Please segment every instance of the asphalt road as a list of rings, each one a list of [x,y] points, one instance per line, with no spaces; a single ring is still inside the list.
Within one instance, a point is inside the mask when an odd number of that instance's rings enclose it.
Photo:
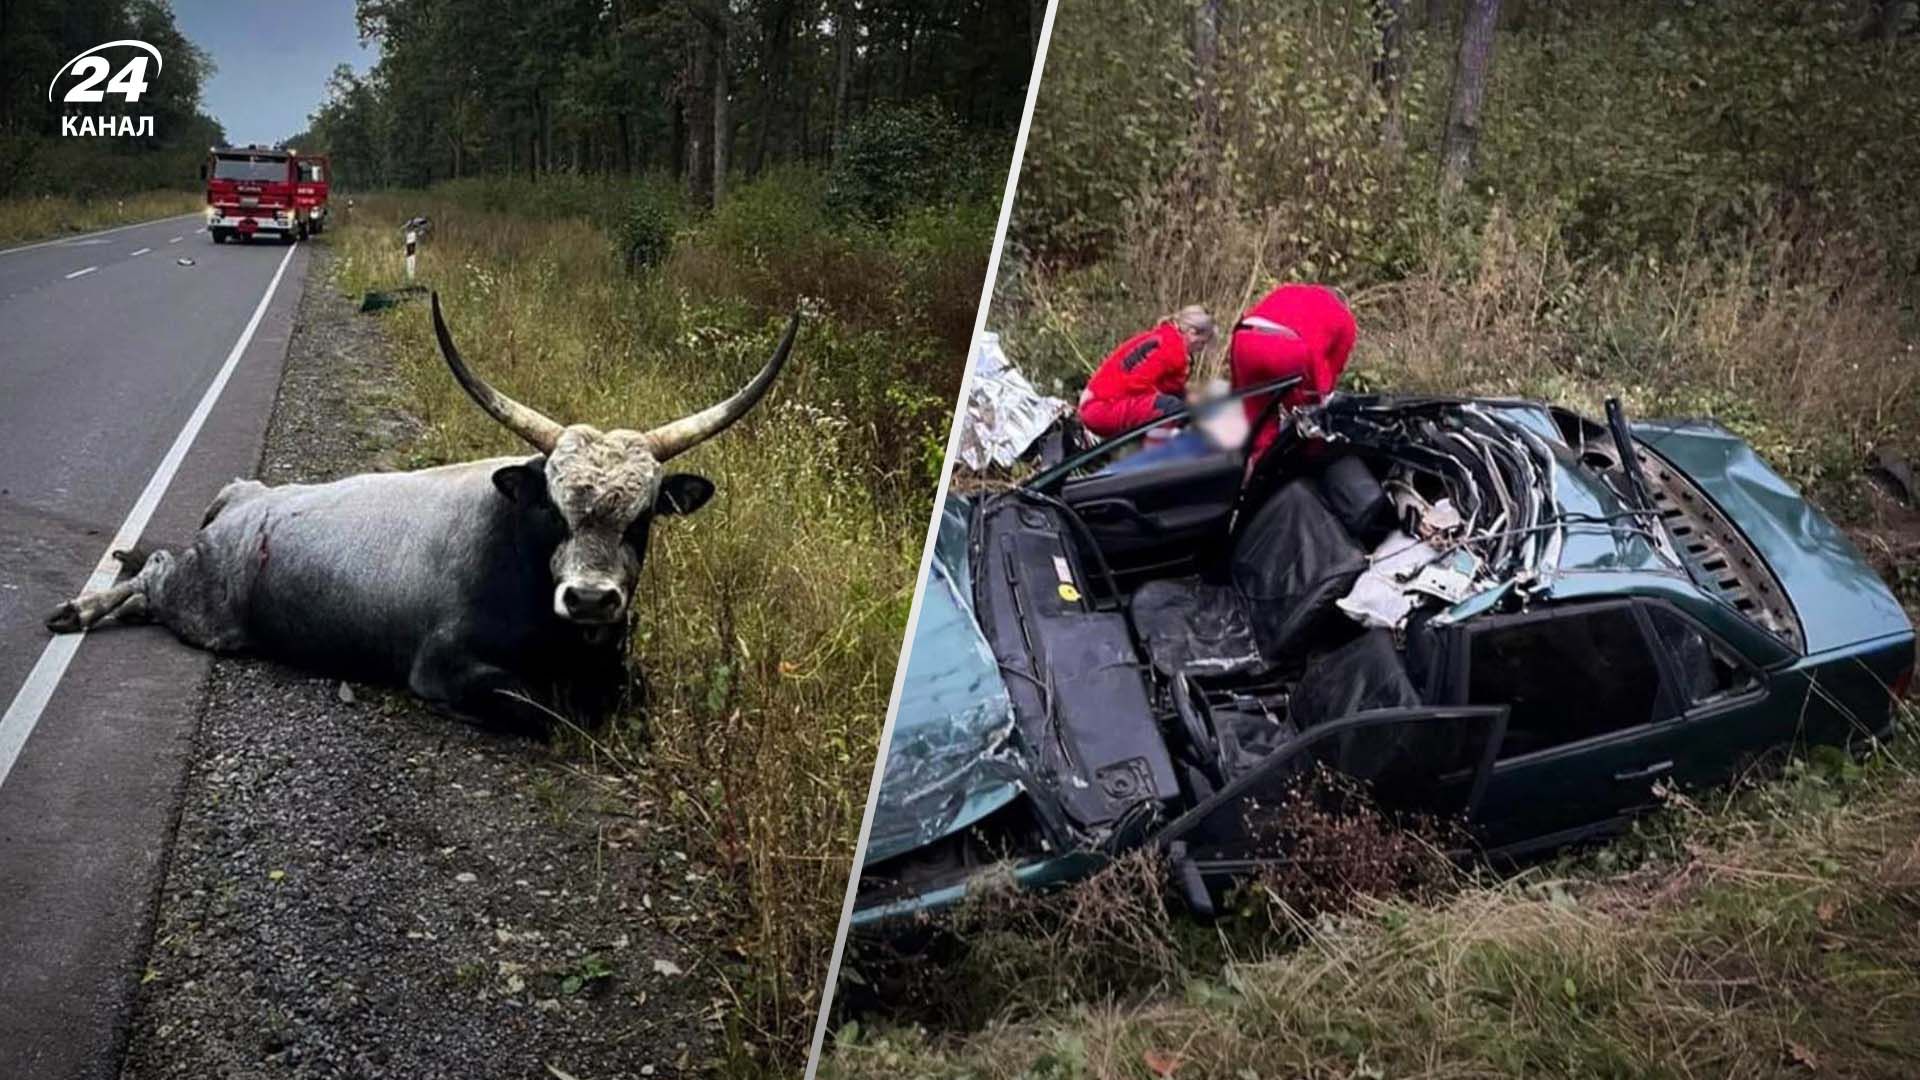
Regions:
[[[0,1077],[16,1080],[116,1077],[130,1010],[149,951],[155,899],[211,660],[156,630],[104,630],[58,644],[41,626],[45,614],[88,582],[114,539],[144,522],[143,545],[188,542],[209,499],[227,480],[254,474],[306,272],[307,250],[271,242],[214,246],[191,215],[0,252]]]

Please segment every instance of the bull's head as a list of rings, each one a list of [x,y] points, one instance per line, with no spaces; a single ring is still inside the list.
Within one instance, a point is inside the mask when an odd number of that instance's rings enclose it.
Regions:
[[[623,621],[644,559],[651,522],[656,514],[689,514],[707,503],[715,488],[704,476],[664,472],[662,464],[726,429],[754,406],[774,381],[788,356],[800,322],[796,312],[768,363],[742,390],[716,405],[646,432],[619,429],[604,432],[584,424],[563,425],[495,390],[466,367],[447,331],[436,293],[431,302],[435,333],[443,355],[458,382],[482,409],[545,456],[497,470],[492,479],[502,495],[534,512],[555,517],[565,533],[552,554],[553,610],[561,618],[594,627]]]

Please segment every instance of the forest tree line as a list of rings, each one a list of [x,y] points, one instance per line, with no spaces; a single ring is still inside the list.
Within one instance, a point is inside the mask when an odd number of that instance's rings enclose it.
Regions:
[[[150,188],[191,186],[197,178],[196,165],[210,145],[223,140],[220,125],[202,111],[201,91],[214,69],[211,60],[178,31],[170,8],[160,0],[0,0],[0,197],[53,193],[82,196],[123,193]],[[123,104],[110,95],[103,105],[73,106],[49,97],[48,84],[64,63],[85,50],[109,41],[142,40],[158,49],[165,63],[147,72],[148,86],[136,104]],[[77,138],[60,135],[61,115],[79,110],[86,116],[133,115],[154,117],[151,137]]]
[[[1198,215],[1237,218],[1265,237],[1266,264],[1361,281],[1397,278],[1436,226],[1495,206],[1542,208],[1558,218],[1575,250],[1612,257],[1674,251],[1731,236],[1764,216],[1799,215],[1888,250],[1896,274],[1920,274],[1920,207],[1904,190],[1920,159],[1909,119],[1920,111],[1920,5],[1908,0],[1061,0],[1023,170],[1011,240],[1038,261],[1086,265],[1138,243],[1139,236],[1180,231]]]
[[[309,129],[289,141],[328,150],[343,182],[359,187],[412,186],[475,175],[616,174],[669,171],[684,183],[691,203],[707,207],[724,197],[730,177],[753,177],[777,162],[828,162],[853,121],[879,108],[902,107],[934,113],[959,135],[1004,135],[1018,122],[1044,4],[1026,0],[358,0],[357,16],[362,36],[380,45],[381,60],[364,76],[338,68]]]

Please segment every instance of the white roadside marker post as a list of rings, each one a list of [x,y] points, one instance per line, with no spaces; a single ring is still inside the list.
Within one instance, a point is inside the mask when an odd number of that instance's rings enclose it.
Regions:
[[[417,236],[416,230],[408,229],[405,233],[405,260],[406,278],[409,285],[413,284],[415,279]]]

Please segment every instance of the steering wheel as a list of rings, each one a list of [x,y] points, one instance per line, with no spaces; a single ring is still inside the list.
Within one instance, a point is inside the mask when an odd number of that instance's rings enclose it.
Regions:
[[[1184,673],[1175,675],[1171,694],[1187,741],[1187,760],[1201,770],[1217,784],[1224,780],[1219,761],[1220,749],[1210,706]]]

